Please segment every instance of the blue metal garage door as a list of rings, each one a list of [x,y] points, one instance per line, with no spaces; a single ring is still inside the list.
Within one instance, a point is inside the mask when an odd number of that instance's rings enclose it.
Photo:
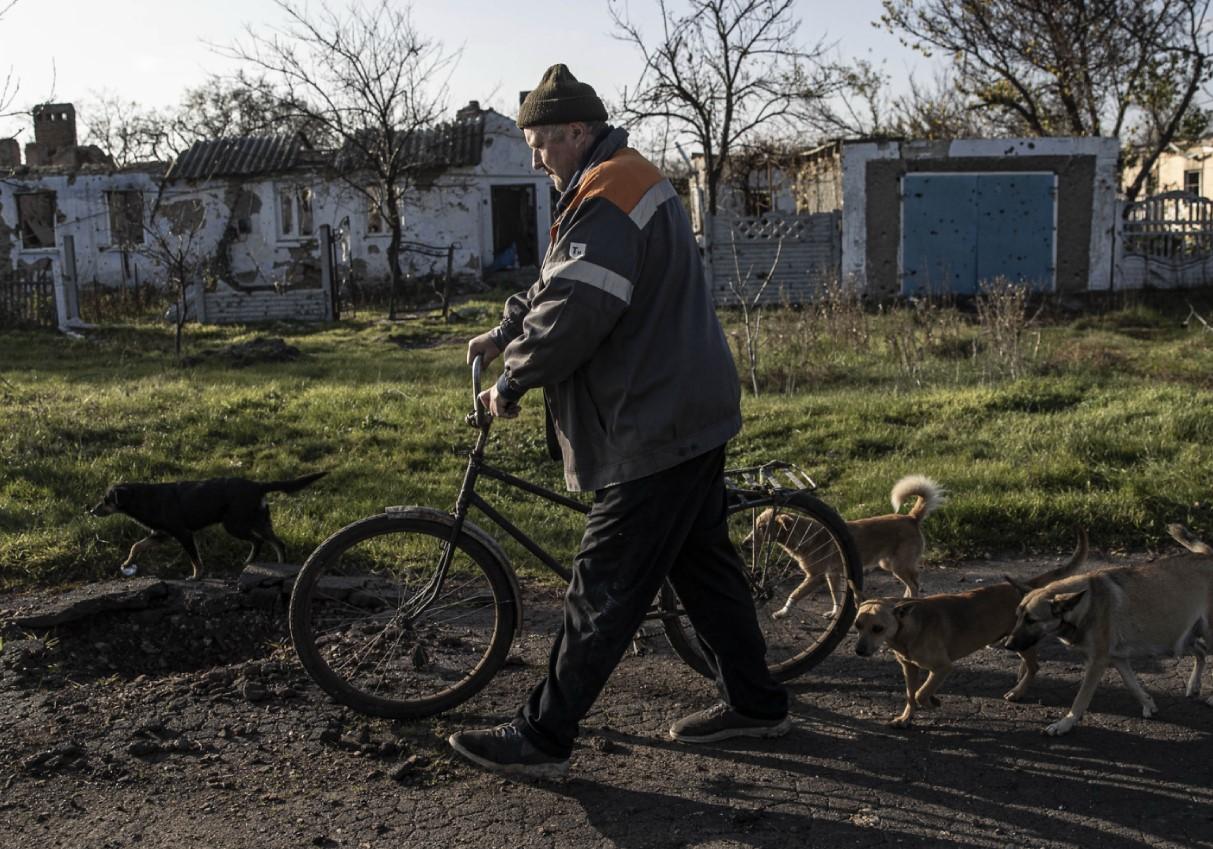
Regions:
[[[901,292],[905,295],[948,292],[960,294],[976,294],[982,282],[1000,276],[1025,283],[1035,289],[1053,290],[1055,278],[1055,234],[1056,180],[1052,173],[992,173],[988,174],[906,174],[902,180]]]

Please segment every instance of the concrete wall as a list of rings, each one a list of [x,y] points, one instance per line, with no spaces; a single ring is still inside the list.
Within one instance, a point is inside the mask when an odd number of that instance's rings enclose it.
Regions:
[[[900,178],[907,173],[1051,172],[1057,176],[1056,287],[1059,292],[1111,288],[1115,224],[1117,140],[1096,138],[1055,138],[1051,139],[993,139],[928,142],[890,142],[846,144],[843,150],[843,184],[844,188],[842,265],[844,280],[881,298],[900,293],[899,253],[901,242]]]
[[[714,228],[709,266],[710,286],[716,304],[736,304],[740,298],[751,304],[808,303],[815,298],[823,284],[837,279],[839,255],[839,212],[799,215],[770,214],[757,217],[718,216],[713,219]],[[764,288],[764,282],[773,267],[774,271]]]

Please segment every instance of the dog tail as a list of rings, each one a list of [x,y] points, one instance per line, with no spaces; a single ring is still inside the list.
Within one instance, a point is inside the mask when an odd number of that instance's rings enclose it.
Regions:
[[[945,491],[930,478],[920,475],[908,475],[896,482],[891,493],[892,506],[895,512],[900,512],[901,507],[910,496],[917,496],[917,501],[909,513],[909,517],[921,522],[946,501]]]
[[[1213,556],[1213,547],[1198,538],[1191,531],[1181,524],[1177,523],[1168,524],[1168,532],[1178,543],[1194,553]]]
[[[266,482],[260,484],[261,488],[264,492],[281,492],[292,493],[300,490],[326,475],[328,471],[321,471],[293,479],[280,481]]]
[[[1068,576],[1085,563],[1088,552],[1088,535],[1085,527],[1076,528],[1077,539],[1077,545],[1069,561],[1057,568],[1037,576],[1028,581],[1028,586],[1033,589],[1043,587],[1052,582]]]

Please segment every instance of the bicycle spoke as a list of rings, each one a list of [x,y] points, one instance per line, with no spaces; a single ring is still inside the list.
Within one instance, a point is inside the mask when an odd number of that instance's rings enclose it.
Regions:
[[[503,614],[513,621],[513,606],[501,607],[510,590],[496,562],[475,559],[462,546],[454,546],[444,575],[439,567],[442,549],[449,545],[449,527],[440,524],[397,522],[386,517],[370,520],[369,532],[333,541],[314,566],[305,566],[313,590],[292,603],[292,633],[299,632],[305,666],[332,693],[349,705],[386,715],[421,715],[435,710],[431,706],[460,700],[483,685],[479,682],[503,661],[513,630],[500,628]]]

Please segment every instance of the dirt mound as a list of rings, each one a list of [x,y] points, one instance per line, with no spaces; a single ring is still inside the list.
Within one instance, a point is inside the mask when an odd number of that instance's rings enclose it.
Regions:
[[[189,366],[218,361],[236,368],[245,367],[260,363],[288,362],[300,358],[301,351],[278,337],[258,337],[246,342],[233,344],[217,349],[203,351],[183,359],[181,364]]]

